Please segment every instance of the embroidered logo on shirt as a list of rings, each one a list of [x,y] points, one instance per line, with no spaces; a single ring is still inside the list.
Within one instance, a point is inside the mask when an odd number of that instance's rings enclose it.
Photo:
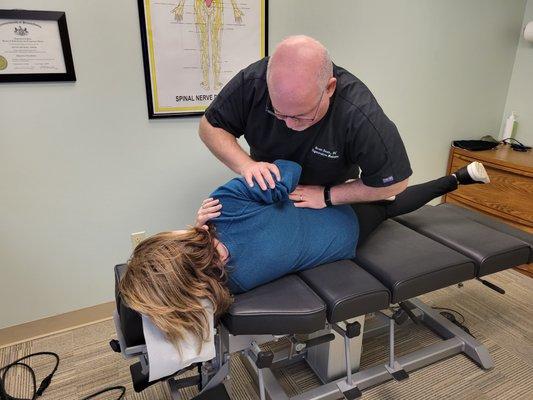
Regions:
[[[339,158],[339,156],[337,151],[329,150],[324,149],[317,146],[313,146],[315,147],[311,150],[313,153],[326,158],[335,159]]]
[[[388,183],[393,181],[394,180],[393,176],[390,176],[382,179],[383,183]]]

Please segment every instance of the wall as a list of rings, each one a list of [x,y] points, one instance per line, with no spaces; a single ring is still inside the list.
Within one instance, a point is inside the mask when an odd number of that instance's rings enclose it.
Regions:
[[[370,87],[391,119],[396,122],[405,142],[414,167],[413,181],[418,182],[435,177],[445,171],[449,145],[453,139],[478,138],[486,134],[498,135],[504,102],[516,51],[525,1],[468,1],[454,0],[412,1],[408,0],[396,1],[378,0],[374,1],[335,1],[336,8],[320,7],[305,7],[303,0],[286,2],[286,11],[271,20],[272,38],[275,43],[285,35],[300,32],[317,36],[331,51],[334,61],[352,71]]]
[[[518,124],[516,134],[516,139],[533,147],[533,43],[527,42],[521,34],[511,79],[504,113],[502,119],[502,123],[501,132],[503,132],[505,121],[513,110],[518,116]],[[528,22],[533,21],[533,0],[528,0],[522,24],[522,30]]]
[[[152,233],[191,224],[200,201],[215,187],[233,175],[212,156],[197,137],[197,118],[148,121],[136,1],[3,0],[0,7],[66,11],[77,77],[76,83],[1,84],[0,94],[0,328],[113,300],[113,264],[125,261],[130,253],[129,233],[142,230]],[[451,139],[471,137],[498,130],[512,68],[525,2],[504,0],[440,1],[417,0],[387,1],[336,1],[270,0],[270,47],[289,34],[302,33],[315,36],[330,48],[334,61],[358,75],[373,91],[389,116],[396,122],[404,138],[415,172],[412,183],[436,177],[444,173]]]

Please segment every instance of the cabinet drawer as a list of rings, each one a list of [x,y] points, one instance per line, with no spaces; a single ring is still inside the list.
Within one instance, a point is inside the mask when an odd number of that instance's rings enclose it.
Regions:
[[[517,222],[526,226],[533,227],[533,178],[515,173],[508,169],[503,170],[500,166],[485,162],[483,163],[491,179],[491,183],[487,185],[476,185],[460,186],[458,190],[449,195],[459,201],[463,201],[469,204],[474,204],[486,210],[486,211]],[[474,159],[460,155],[454,155],[451,165],[451,171],[454,171],[474,160]]]

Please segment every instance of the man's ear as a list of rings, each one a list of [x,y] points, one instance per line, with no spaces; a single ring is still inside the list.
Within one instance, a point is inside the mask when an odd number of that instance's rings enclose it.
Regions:
[[[332,96],[336,88],[336,84],[337,80],[335,77],[331,77],[333,78],[330,78],[326,87],[327,96],[330,97]]]
[[[208,231],[209,231],[209,226],[208,225],[204,225],[200,228],[205,230]]]

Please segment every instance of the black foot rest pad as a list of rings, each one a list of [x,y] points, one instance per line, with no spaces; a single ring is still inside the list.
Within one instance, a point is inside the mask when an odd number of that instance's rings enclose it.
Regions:
[[[475,267],[473,261],[467,257],[395,221],[387,220],[378,227],[360,247],[356,254],[356,262],[380,281],[391,293],[391,303],[397,303],[413,297],[468,280],[475,277]]]
[[[476,276],[482,276],[496,272],[515,266],[527,263],[529,259],[530,248],[528,244],[519,239],[472,220],[449,208],[426,206],[414,212],[394,219],[400,223],[467,256],[476,262],[477,269]]]
[[[324,328],[326,321],[326,307],[323,301],[296,275],[289,275],[273,282],[263,285],[252,290],[235,296],[235,300],[231,307],[222,319],[224,324],[232,334],[269,334],[278,335],[294,333],[310,333]]]
[[[299,273],[300,276],[327,305],[327,318],[330,323],[335,323],[372,312],[387,308],[390,303],[389,291],[375,278],[370,274],[350,260],[343,260],[323,265]]]
[[[149,382],[149,376],[142,373],[142,367],[140,361],[131,365],[130,366],[130,371],[134,390],[138,393],[143,391],[150,386],[154,384],[159,382],[161,380],[152,381],[154,382]]]
[[[362,395],[362,393],[360,389],[356,387],[345,392],[343,392],[344,398],[347,400],[353,400],[361,397]]]
[[[231,400],[224,385],[221,382],[220,384],[211,389],[192,398],[191,400]]]
[[[469,219],[494,229],[501,232],[517,238],[528,244],[530,249],[530,253],[528,263],[533,263],[533,234],[527,232],[505,223],[493,217],[449,203],[443,203],[435,207],[453,210]]]
[[[397,381],[401,381],[406,379],[410,377],[409,376],[407,372],[404,370],[402,369],[391,373],[391,376]]]

